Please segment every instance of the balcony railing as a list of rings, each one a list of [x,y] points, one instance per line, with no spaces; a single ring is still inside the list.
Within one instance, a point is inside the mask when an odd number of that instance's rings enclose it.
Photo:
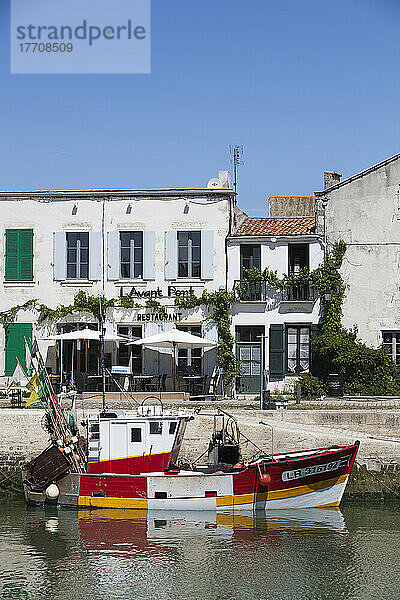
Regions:
[[[282,291],[282,301],[297,302],[313,302],[317,299],[317,294],[316,290],[312,288],[307,284],[300,284],[296,285],[293,285],[287,288]]]
[[[266,281],[260,281],[236,280],[234,283],[234,289],[237,299],[242,302],[266,301]]]
[[[234,283],[234,290],[237,300],[241,302],[264,302],[274,294],[275,289],[270,287],[266,281],[259,281],[237,280]],[[282,290],[282,301],[291,302],[314,302],[317,297],[317,292],[307,284],[302,284],[300,285],[294,285]]]

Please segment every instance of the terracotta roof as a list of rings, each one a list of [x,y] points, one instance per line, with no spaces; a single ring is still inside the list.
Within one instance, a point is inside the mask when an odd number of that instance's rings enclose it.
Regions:
[[[315,217],[309,217],[247,217],[242,223],[237,231],[237,235],[264,235],[274,236],[305,235],[315,233]]]

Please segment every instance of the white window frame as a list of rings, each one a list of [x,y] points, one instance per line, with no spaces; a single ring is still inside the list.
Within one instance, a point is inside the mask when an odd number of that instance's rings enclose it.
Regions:
[[[87,230],[76,230],[74,231],[65,231],[65,261],[66,268],[65,275],[66,281],[90,281],[90,232]],[[88,240],[87,252],[88,251],[87,273],[87,277],[81,277],[81,248],[80,239],[77,240],[76,249],[76,263],[68,263],[68,236],[73,234],[81,235],[86,233]],[[68,277],[68,264],[76,264],[76,277]]]
[[[202,276],[202,231],[198,229],[194,229],[186,230],[182,229],[177,232],[177,279],[190,279],[201,280]],[[193,243],[189,236],[188,243],[188,255],[187,260],[188,268],[188,272],[187,276],[179,276],[179,236],[182,233],[188,233],[186,234],[198,233],[200,238],[200,242],[199,249],[200,247],[199,268],[199,275],[197,276],[193,275]]]
[[[119,264],[119,277],[121,281],[138,280],[143,280],[144,268],[144,235],[142,230],[136,230],[129,229],[125,230],[119,230],[118,234]],[[131,234],[141,234],[142,242],[141,248],[142,252],[141,267],[141,275],[137,277],[134,276],[135,268],[134,251],[135,253],[135,243],[134,239],[130,239],[130,246],[129,277],[123,277],[122,272],[122,241],[121,234]]]

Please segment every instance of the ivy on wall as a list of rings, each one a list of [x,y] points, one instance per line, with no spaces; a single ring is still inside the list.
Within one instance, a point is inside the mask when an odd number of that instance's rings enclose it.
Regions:
[[[152,299],[147,300],[145,304],[137,304],[134,299],[129,296],[121,296],[116,298],[108,299],[103,296],[94,296],[80,290],[75,296],[73,303],[66,305],[59,304],[53,309],[35,299],[30,300],[23,304],[15,306],[6,311],[0,313],[0,323],[5,327],[14,322],[17,315],[20,310],[31,309],[37,310],[39,314],[38,323],[40,324],[47,320],[60,320],[71,314],[84,313],[90,313],[96,320],[100,320],[100,308],[105,313],[108,308],[122,308],[126,309],[135,308],[151,308],[165,315],[165,311],[160,303]]]

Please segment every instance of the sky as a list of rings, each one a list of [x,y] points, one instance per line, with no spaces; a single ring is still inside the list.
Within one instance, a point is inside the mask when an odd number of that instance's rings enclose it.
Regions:
[[[203,187],[220,170],[232,170],[229,145],[243,145],[243,163],[239,169],[239,206],[251,215],[266,216],[266,199],[271,195],[307,195],[323,188],[323,170],[337,170],[345,178],[400,152],[400,0],[152,0],[151,75],[10,75],[9,0],[0,0],[0,190],[115,188]]]

